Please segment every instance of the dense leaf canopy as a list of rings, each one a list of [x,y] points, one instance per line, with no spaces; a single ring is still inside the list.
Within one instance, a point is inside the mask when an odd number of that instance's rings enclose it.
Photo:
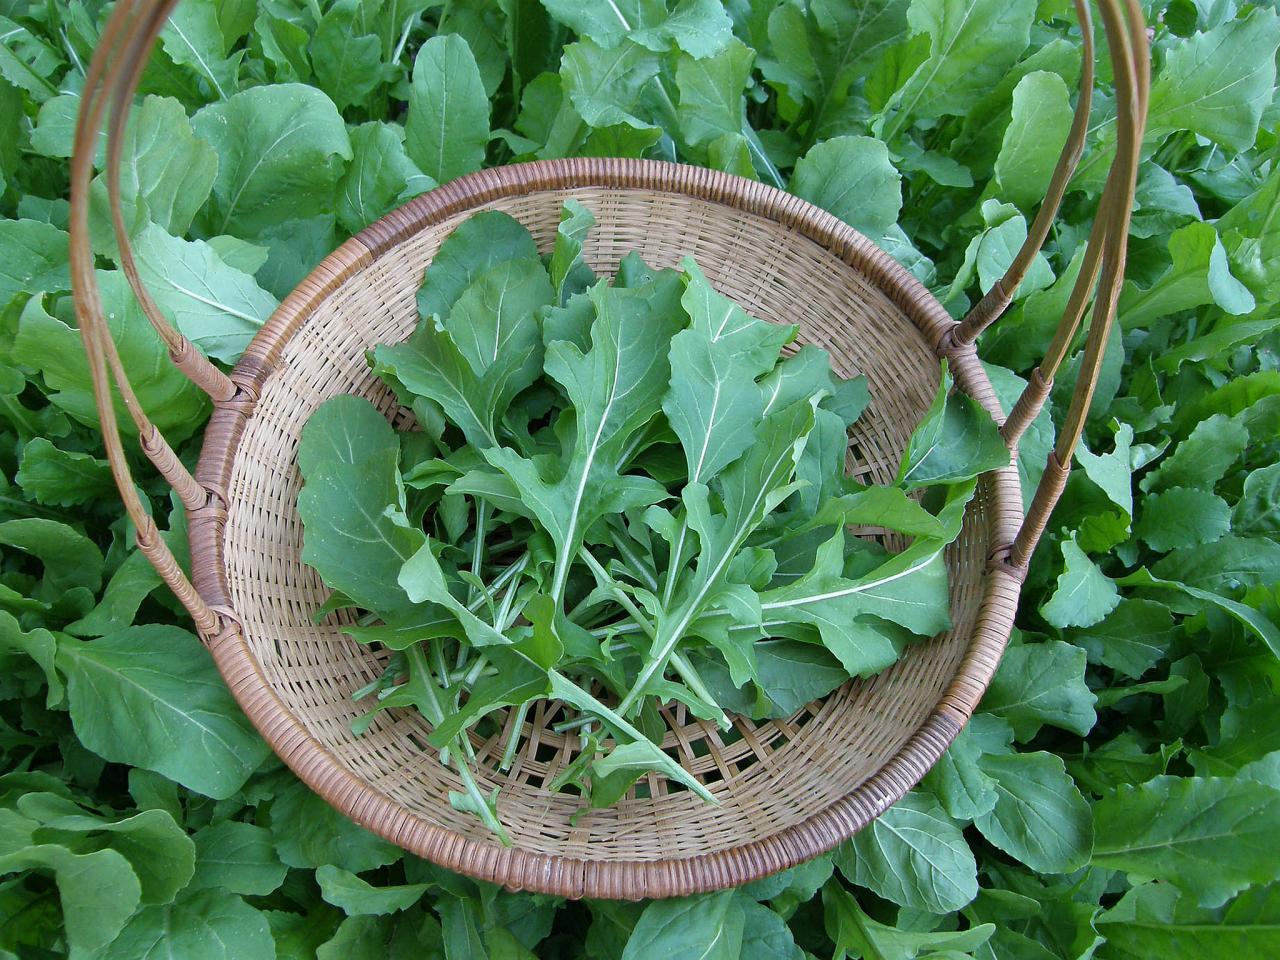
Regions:
[[[1119,314],[1083,449],[1025,584],[1017,631],[985,703],[945,757],[899,806],[833,854],[733,892],[654,904],[571,903],[479,885],[408,856],[341,817],[283,770],[243,719],[177,605],[136,550],[109,480],[69,295],[67,165],[84,76],[110,6],[94,0],[13,1],[0,11],[0,957],[113,958],[653,957],[1243,958],[1280,955],[1280,544],[1280,236],[1276,72],[1280,19],[1270,4],[1222,0],[1146,0],[1155,73]],[[831,210],[891,253],[958,317],[995,283],[1025,237],[1077,100],[1081,34],[1065,0],[181,0],[143,77],[123,150],[122,212],[156,303],[215,362],[231,363],[274,306],[339,241],[409,198],[478,167],[537,157],[638,155],[712,166],[790,190]],[[1045,347],[1069,294],[1117,138],[1109,65],[1101,63],[1086,149],[1055,228],[1006,315],[978,344],[1000,398],[1009,404]],[[127,291],[99,178],[91,225],[112,330],[145,407],[187,460],[194,459],[209,404],[175,372]],[[476,450],[490,449],[514,369],[487,381],[458,339],[456,370],[476,408],[465,426]],[[186,541],[182,515],[150,471],[138,469],[142,494],[180,557]],[[531,299],[574,282],[572,246],[560,261],[507,279]],[[423,309],[467,311],[480,265],[459,263]],[[430,554],[390,579],[352,580],[347,590],[433,590]],[[1047,415],[1023,439],[1019,469],[1029,490],[1054,436]],[[554,356],[559,383],[591,388],[591,341]],[[441,380],[407,350],[380,357],[400,378]],[[1061,414],[1079,363],[1067,360],[1050,403]],[[925,450],[907,466],[923,481],[940,463]],[[408,560],[420,552],[403,527],[386,528]],[[511,236],[494,262],[518,259],[523,239]],[[577,522],[559,527],[560,547],[579,542]],[[741,442],[726,424],[721,458]],[[673,421],[681,440],[706,427]],[[547,476],[539,498],[562,495]]]

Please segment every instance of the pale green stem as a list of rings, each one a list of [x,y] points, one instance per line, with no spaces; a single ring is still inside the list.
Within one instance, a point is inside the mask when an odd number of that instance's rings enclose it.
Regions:
[[[662,597],[663,608],[669,606],[673,595],[678,572],[683,566],[683,552],[687,537],[688,527],[687,517],[681,524],[676,542],[672,546],[667,575]]]
[[[595,559],[590,552],[584,549],[581,554],[601,582],[639,626],[642,631],[657,643],[657,634],[653,625],[622,588]],[[670,662],[693,693],[709,705],[717,706],[715,698],[705,686],[699,675],[683,657],[673,651],[670,658]],[[730,724],[726,715],[722,711],[716,721],[722,729],[728,729]]]
[[[501,759],[499,769],[505,772],[512,766],[519,745],[521,731],[527,716],[530,701],[525,701],[516,708],[516,714],[511,726]]]
[[[512,843],[510,837],[489,808],[487,799],[481,791],[470,770],[466,763],[460,762],[455,766],[468,793],[476,804],[480,818],[499,839],[504,846],[511,847]]]
[[[419,13],[415,13],[406,18],[406,19],[393,54],[389,62],[392,63],[398,63],[408,41],[411,32],[419,17]]]
[[[467,759],[474,760],[474,752],[464,730],[454,738],[455,745],[460,739],[466,757],[458,756],[456,749],[453,758],[453,765],[460,777],[468,793],[474,801],[481,819],[505,846],[511,846],[511,839],[488,806],[487,799],[481,791],[468,766]],[[444,713],[436,693],[435,676],[429,676],[428,681],[423,684],[429,707],[438,717],[443,718]],[[441,749],[440,761],[448,766],[449,756],[447,749]],[[424,658],[422,665],[430,675],[431,671]]]
[[[745,138],[748,144],[750,154],[758,160],[767,181],[779,189],[785,189],[785,183],[780,172],[767,154],[754,128],[744,121]]]
[[[642,693],[647,684],[664,669],[685,631],[698,613],[701,604],[709,590],[712,579],[708,579],[700,591],[684,605],[673,627],[668,629],[665,634],[655,636],[654,641],[656,655],[652,655],[640,673],[636,681],[618,706],[618,712],[624,715]],[[729,555],[736,551],[736,547]]]
[[[611,532],[611,538],[623,559],[634,573],[637,579],[642,581],[647,588],[656,592],[658,586],[655,578],[650,576],[643,563],[633,549],[628,545],[623,537]]]
[[[485,532],[488,516],[489,506],[485,501],[476,500],[476,530],[473,542],[471,562],[471,572],[477,579],[481,579]],[[470,589],[472,599],[476,598],[476,589],[473,584]]]

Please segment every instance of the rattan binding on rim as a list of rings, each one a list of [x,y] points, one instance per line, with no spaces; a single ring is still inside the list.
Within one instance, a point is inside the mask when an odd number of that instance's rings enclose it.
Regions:
[[[416,321],[414,292],[435,249],[452,228],[479,208],[503,209],[523,221],[546,250],[563,200],[572,195],[592,209],[599,223],[584,253],[592,267],[607,273],[630,248],[664,267],[691,253],[718,287],[759,317],[802,324],[801,340],[827,346],[844,374],[867,374],[874,404],[852,433],[848,466],[857,476],[890,481],[901,450],[937,384],[939,354],[948,356],[958,385],[1003,420],[972,339],[1000,310],[1001,293],[960,325],[903,269],[849,226],[794,196],[717,171],[639,160],[578,159],[495,168],[458,179],[393,212],[338,248],[279,306],[228,377],[200,358],[158,312],[150,317],[184,368],[215,400],[195,478],[189,478],[130,398],[97,298],[86,218],[93,143],[109,103],[113,135],[119,135],[143,57],[173,0],[121,0],[88,75],[72,169],[75,296],[110,460],[142,547],[192,613],[234,695],[274,749],[306,783],[342,812],[397,844],[448,868],[511,887],[571,896],[634,898],[680,895],[741,884],[827,850],[877,816],[919,780],[965,724],[991,678],[1011,628],[1026,562],[1056,500],[1087,409],[1118,289],[1145,105],[1146,47],[1140,16],[1129,0],[1100,3],[1115,72],[1121,136],[1079,298],[1059,339],[1069,347],[1099,275],[1099,296],[1066,429],[1025,524],[1019,480],[1013,466],[984,477],[960,539],[948,553],[954,630],[912,648],[898,664],[873,679],[852,682],[786,720],[756,723],[738,718],[727,735],[673,707],[664,746],[722,801],[709,806],[652,775],[615,808],[580,813],[577,799],[542,787],[573,754],[577,739],[553,732],[559,707],[546,702],[531,710],[516,763],[508,774],[495,774],[497,740],[473,739],[485,781],[503,786],[500,814],[516,844],[503,849],[475,819],[448,806],[447,793],[459,785],[424,743],[425,721],[415,713],[387,715],[358,738],[349,729],[358,711],[349,694],[380,672],[380,656],[344,637],[341,613],[317,625],[312,616],[327,592],[299,558],[297,439],[304,421],[321,401],[342,391],[370,396],[399,424],[409,417],[367,371],[365,348],[406,337]],[[114,379],[158,469],[182,488],[189,512],[194,584],[184,577],[137,502],[110,398]],[[1008,427],[1011,446],[1042,405],[1060,358],[1051,351]],[[1069,141],[1049,196],[1055,209],[1080,148]],[[1001,289],[1017,288],[1019,257]]]

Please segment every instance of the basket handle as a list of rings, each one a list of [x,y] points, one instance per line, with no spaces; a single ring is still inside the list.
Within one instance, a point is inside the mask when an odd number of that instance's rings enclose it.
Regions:
[[[168,322],[140,281],[123,217],[119,186],[120,151],[127,114],[149,52],[175,0],[122,0],[108,21],[87,72],[76,127],[71,163],[70,258],[73,300],[85,349],[108,462],[128,515],[135,527],[137,546],[188,611],[201,635],[211,638],[221,630],[223,618],[205,602],[181,568],[138,495],[124,451],[112,391],[113,380],[122,405],[138,430],[141,448],[190,512],[210,506],[212,494],[191,475],[144,411],[128,379],[104,315],[89,232],[90,189],[96,144],[106,110],[111,107],[106,172],[112,219],[122,267],[147,318],[168,347],[171,359],[181,372],[219,404],[235,398],[238,387]]]
[[[999,318],[1012,302],[1013,297],[1045,242],[1082,154],[1087,135],[1094,84],[1095,56],[1092,18],[1088,0],[1073,0],[1082,35],[1081,70],[1077,102],[1069,132],[1046,190],[1046,194],[1024,242],[1005,273],[972,308],[950,335],[951,345],[958,346],[973,343],[981,332]]]
[[[1117,110],[1117,145],[1081,266],[1063,315],[1045,354],[1002,426],[1002,435],[1014,455],[1022,435],[1040,413],[1052,389],[1055,375],[1069,352],[1092,297],[1092,314],[1079,372],[1066,416],[1026,515],[1010,541],[993,551],[992,560],[1020,580],[1026,575],[1031,556],[1066,485],[1073,453],[1081,438],[1098,381],[1123,278],[1129,227],[1146,118],[1150,78],[1149,46],[1144,19],[1136,0],[1098,0],[1113,68]],[[967,317],[949,330],[942,345],[943,352],[975,351],[975,337],[1001,315],[1048,231],[1044,208],[1009,271]],[[1070,136],[1047,192],[1046,203],[1056,209],[1075,166],[1087,121],[1078,105]],[[1080,19],[1087,39],[1091,33],[1087,9]],[[1081,76],[1093,75],[1091,63]]]
[[[70,255],[73,298],[90,367],[108,462],[135,530],[138,546],[192,616],[200,632],[208,637],[220,630],[224,617],[205,602],[178,564],[137,494],[123,447],[112,392],[113,384],[137,429],[144,452],[190,512],[210,507],[216,496],[189,473],[137,401],[105,320],[89,234],[89,194],[97,136],[109,108],[106,176],[112,223],[122,268],[145,316],[165,343],[175,365],[219,406],[238,400],[242,390],[169,323],[140,280],[123,216],[119,185],[119,164],[127,115],[151,49],[177,0],[121,0],[109,19],[86,74],[71,163]],[[1019,577],[1025,575],[1026,565],[1066,484],[1071,456],[1080,437],[1098,378],[1123,273],[1126,241],[1146,109],[1149,69],[1145,24],[1135,0],[1099,0],[1115,75],[1118,122],[1117,155],[1107,179],[1082,267],[1065,313],[1047,353],[1004,424],[1004,436],[1012,451],[1047,399],[1056,372],[1069,351],[1100,274],[1101,279],[1079,375],[1064,426],[1023,524],[997,558]],[[1083,148],[1092,94],[1094,50],[1091,18],[1086,0],[1074,0],[1084,36],[1081,88],[1071,130],[1026,241],[1004,275],[962,321],[949,330],[943,350],[973,350],[976,337],[1002,314],[1047,236]]]

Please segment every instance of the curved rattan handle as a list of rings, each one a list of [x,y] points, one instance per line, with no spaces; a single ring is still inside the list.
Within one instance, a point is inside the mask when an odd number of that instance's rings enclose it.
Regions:
[[[183,466],[148,417],[134,394],[105,321],[88,229],[89,195],[97,137],[109,108],[106,174],[112,221],[121,265],[145,315],[165,343],[176,366],[218,404],[237,398],[236,385],[168,322],[140,280],[123,216],[119,188],[119,161],[127,115],[148,56],[176,0],[121,0],[108,22],[87,73],[78,119],[71,168],[71,254],[73,295],[92,376],[107,456],[142,550],[193,617],[201,632],[210,636],[220,625],[220,617],[206,604],[179,567],[136,492],[121,442],[111,382],[139,432],[142,449],[191,511],[208,506],[211,495]],[[1115,72],[1119,131],[1117,156],[1107,181],[1083,265],[1063,319],[1046,356],[1005,423],[1005,436],[1012,449],[1045,403],[1057,369],[1068,352],[1098,280],[1102,277],[1081,369],[1065,425],[1022,528],[999,559],[1021,573],[1065,485],[1068,468],[1097,382],[1123,269],[1126,239],[1146,107],[1148,60],[1145,25],[1135,0],[1099,0]],[[1081,87],[1072,127],[1027,240],[1006,273],[963,321],[952,330],[944,350],[973,349],[976,336],[1002,314],[1047,236],[1084,146],[1093,82],[1093,33],[1086,0],[1074,0],[1084,36]]]
[[[1104,24],[1115,81],[1117,120],[1117,147],[1086,249],[1083,263],[1059,326],[1041,363],[1032,372],[1029,384],[1011,410],[1002,432],[1014,452],[1022,435],[1044,406],[1057,371],[1069,352],[1092,296],[1093,310],[1081,364],[1066,417],[1024,520],[1001,560],[1019,577],[1024,576],[1031,556],[1066,485],[1073,453],[1081,438],[1097,384],[1123,278],[1130,221],[1147,111],[1150,75],[1149,48],[1145,22],[1136,0],[1100,0],[1098,5]],[[956,348],[964,348],[963,339],[994,320],[997,314],[964,320],[952,331]]]
[[[1095,56],[1092,18],[1087,0],[1074,0],[1082,37],[1081,71],[1077,103],[1069,131],[1037,214],[1020,249],[1005,272],[951,333],[951,344],[956,347],[973,343],[981,332],[1002,315],[1009,305],[1047,238],[1082,154],[1088,130],[1095,74]]]
[[[212,636],[220,629],[221,619],[203,600],[177,562],[138,495],[122,444],[111,381],[119,391],[120,401],[137,428],[142,449],[190,511],[207,506],[210,495],[190,474],[144,411],[131,386],[104,317],[89,230],[90,191],[95,150],[106,110],[111,109],[106,177],[121,265],[147,317],[167,346],[177,368],[217,402],[233,398],[236,386],[181,334],[171,326],[146,291],[137,272],[122,213],[119,186],[120,151],[128,110],[152,44],[176,0],[122,0],[108,21],[86,75],[76,127],[71,166],[70,251],[72,290],[81,336],[84,342],[107,458],[127,512],[136,529],[137,545],[191,615],[202,636]]]

